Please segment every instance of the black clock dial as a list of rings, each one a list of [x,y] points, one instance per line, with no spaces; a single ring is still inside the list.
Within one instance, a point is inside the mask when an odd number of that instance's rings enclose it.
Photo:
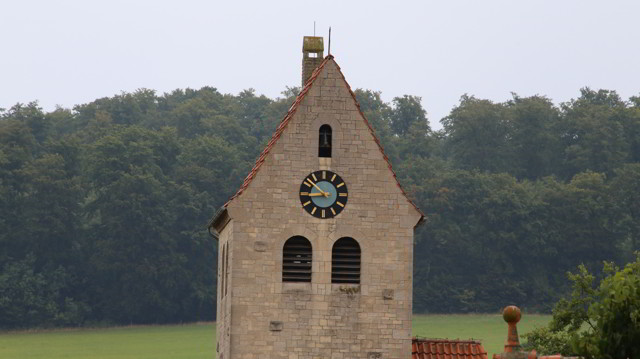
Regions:
[[[323,219],[336,217],[345,207],[348,199],[348,194],[347,185],[341,177],[332,171],[325,170],[321,170],[310,173],[301,183],[299,194],[302,206],[307,212],[315,217]]]

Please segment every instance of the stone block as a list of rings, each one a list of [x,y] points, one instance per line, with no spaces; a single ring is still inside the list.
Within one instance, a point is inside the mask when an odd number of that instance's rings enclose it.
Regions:
[[[264,252],[267,250],[268,246],[268,244],[264,241],[255,241],[254,244],[254,250],[257,252]]]
[[[283,329],[283,322],[281,321],[270,321],[269,326],[269,330],[272,331],[282,331]]]

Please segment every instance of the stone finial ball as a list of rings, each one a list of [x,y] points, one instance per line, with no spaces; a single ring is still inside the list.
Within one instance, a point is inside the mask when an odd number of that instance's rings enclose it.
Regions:
[[[516,323],[520,321],[521,317],[521,311],[517,306],[511,305],[512,306],[508,306],[503,309],[503,319],[508,323]]]

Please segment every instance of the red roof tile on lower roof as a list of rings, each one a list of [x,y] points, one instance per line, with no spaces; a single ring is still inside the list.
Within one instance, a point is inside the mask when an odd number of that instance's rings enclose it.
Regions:
[[[486,351],[480,342],[472,340],[429,339],[425,338],[412,338],[412,359],[489,359]]]
[[[256,163],[245,179],[242,185],[234,195],[224,204],[223,208],[226,208],[231,201],[242,194],[256,175],[272,147],[273,147],[296,112],[299,106],[311,88],[314,82],[326,64],[335,57],[328,55],[324,59],[320,65],[314,70],[311,76],[307,81],[286,115],[279,125],[265,148],[257,160]],[[416,226],[423,221],[425,217],[423,213],[408,196],[398,181],[395,172],[393,171],[391,163],[385,152],[372,127],[364,115],[356,98],[355,94],[350,87],[337,63],[335,63],[339,73],[343,80],[370,132],[390,170],[395,180],[398,187],[410,204],[420,213],[421,217]],[[214,217],[210,223],[216,219]]]

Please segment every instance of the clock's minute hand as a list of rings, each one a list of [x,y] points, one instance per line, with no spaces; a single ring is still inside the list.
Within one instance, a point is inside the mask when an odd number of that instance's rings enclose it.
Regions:
[[[309,178],[308,180],[323,196],[328,197],[329,195],[329,193],[325,192],[318,186],[312,181]]]

